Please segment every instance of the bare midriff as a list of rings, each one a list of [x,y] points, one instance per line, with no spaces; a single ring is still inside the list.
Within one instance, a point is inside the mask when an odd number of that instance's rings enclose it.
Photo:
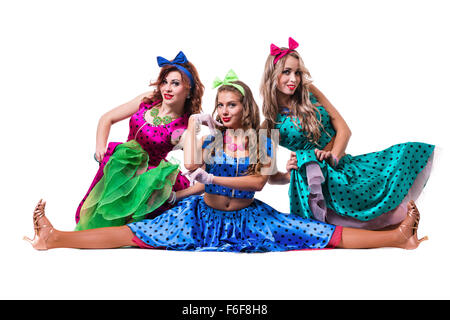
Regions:
[[[204,200],[206,204],[214,209],[225,211],[231,211],[240,210],[249,206],[253,202],[253,198],[250,199],[246,198],[234,198],[222,195],[206,193],[204,195]]]

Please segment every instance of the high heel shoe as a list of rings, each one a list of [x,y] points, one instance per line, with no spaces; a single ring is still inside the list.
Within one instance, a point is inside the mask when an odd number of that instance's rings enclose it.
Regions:
[[[414,223],[411,227],[411,225],[401,224],[398,228],[398,229],[406,241],[405,245],[405,249],[413,249],[417,248],[420,244],[420,243],[424,241],[429,240],[428,236],[426,236],[420,239],[418,239],[417,233],[419,221],[420,221],[420,214],[416,207],[414,202],[412,200],[410,203],[411,207],[406,214],[410,217],[414,219]],[[413,230],[412,235],[408,236],[405,234],[404,229],[411,229]]]
[[[54,229],[50,222],[46,219],[45,214],[45,202],[42,202],[42,199],[41,199],[35,209],[33,216],[33,221],[35,233],[33,240],[25,236],[23,239],[28,242],[32,245],[34,249],[39,250],[48,250],[47,241]],[[47,223],[39,225],[40,221],[45,218]]]

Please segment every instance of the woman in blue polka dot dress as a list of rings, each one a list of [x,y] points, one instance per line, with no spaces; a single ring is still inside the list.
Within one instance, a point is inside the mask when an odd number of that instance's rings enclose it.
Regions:
[[[216,99],[217,121],[209,115],[202,114],[190,117],[184,147],[186,168],[191,170],[191,178],[199,182],[191,188],[198,187],[199,183],[205,186],[205,196],[190,196],[178,201],[175,206],[157,217],[136,222],[123,226],[68,232],[64,232],[54,229],[44,213],[45,202],[39,202],[34,213],[35,238],[30,241],[35,249],[42,250],[54,248],[113,248],[127,246],[138,246],[142,248],[158,248],[172,250],[195,251],[259,252],[333,248],[361,248],[394,247],[413,249],[417,247],[421,241],[417,237],[419,214],[413,203],[409,204],[409,213],[401,226],[394,230],[386,231],[372,231],[339,227],[301,217],[297,215],[280,213],[260,200],[254,199],[254,192],[262,189],[269,177],[270,168],[271,140],[264,136],[230,134],[240,129],[255,132],[247,129],[257,129],[259,125],[259,110],[247,85],[240,81],[231,73],[221,82]],[[220,125],[221,130],[214,131],[214,134],[204,138],[198,149],[195,134],[198,123],[207,124],[212,128],[215,123]],[[256,151],[256,161],[253,153],[255,144],[264,146]]]
[[[308,219],[300,219],[292,215],[282,214],[254,197],[255,191],[261,190],[268,179],[268,175],[262,175],[261,170],[270,168],[271,142],[269,138],[264,139],[265,144],[259,158],[249,150],[251,145],[257,145],[262,136],[249,136],[258,128],[260,121],[258,107],[248,86],[238,80],[231,70],[224,81],[215,80],[219,87],[213,114],[217,114],[216,121],[209,115],[190,116],[184,144],[185,166],[191,173],[191,178],[205,185],[205,196],[193,196],[180,201],[176,207],[166,212],[161,218],[128,224],[136,237],[135,241],[142,247],[161,247],[180,250],[257,252],[308,249],[316,249],[335,246],[340,236],[341,230],[330,225]],[[220,129],[203,138],[201,143],[197,143],[195,135],[196,127],[201,123],[217,124]],[[266,163],[262,164],[263,153],[267,153]],[[246,135],[239,135],[237,130],[242,130]],[[251,160],[253,154],[256,161]]]

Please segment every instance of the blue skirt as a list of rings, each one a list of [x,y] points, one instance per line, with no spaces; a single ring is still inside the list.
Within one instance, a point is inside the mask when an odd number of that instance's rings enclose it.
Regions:
[[[342,228],[311,219],[306,219],[297,215],[280,213],[260,200],[254,199],[253,203],[247,207],[237,211],[224,211],[211,208],[204,201],[202,196],[192,196],[178,202],[177,205],[154,219],[148,219],[128,224],[128,226],[135,235],[134,240],[141,248],[159,248],[171,250],[194,251],[260,252],[311,249],[322,249],[328,247],[335,247],[340,241]]]

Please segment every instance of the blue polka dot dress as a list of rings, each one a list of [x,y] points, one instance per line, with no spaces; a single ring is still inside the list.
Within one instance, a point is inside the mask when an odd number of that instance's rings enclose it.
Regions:
[[[233,211],[226,211],[214,209],[205,203],[203,196],[192,196],[178,202],[175,206],[164,213],[153,219],[148,219],[128,224],[128,226],[135,235],[133,241],[143,248],[162,248],[170,250],[205,251],[249,252],[262,252],[332,248],[338,245],[341,238],[342,228],[311,219],[306,219],[294,214],[285,214],[278,211],[258,199],[254,199],[248,207]],[[242,176],[248,170],[248,158],[234,159],[224,153],[214,157],[214,161],[206,166],[206,171],[212,172],[217,176]],[[222,194],[230,197],[249,198],[254,198],[254,192],[237,190],[209,184],[205,189],[205,193]]]
[[[202,196],[191,196],[181,201],[174,207],[156,218],[128,224],[135,236],[134,240],[141,248],[162,248],[170,250],[197,251],[259,252],[331,248],[336,246],[340,241],[342,228],[309,219],[305,219],[295,215],[281,213],[256,198],[251,205],[243,209],[234,211],[224,211],[211,208],[204,201]]]

